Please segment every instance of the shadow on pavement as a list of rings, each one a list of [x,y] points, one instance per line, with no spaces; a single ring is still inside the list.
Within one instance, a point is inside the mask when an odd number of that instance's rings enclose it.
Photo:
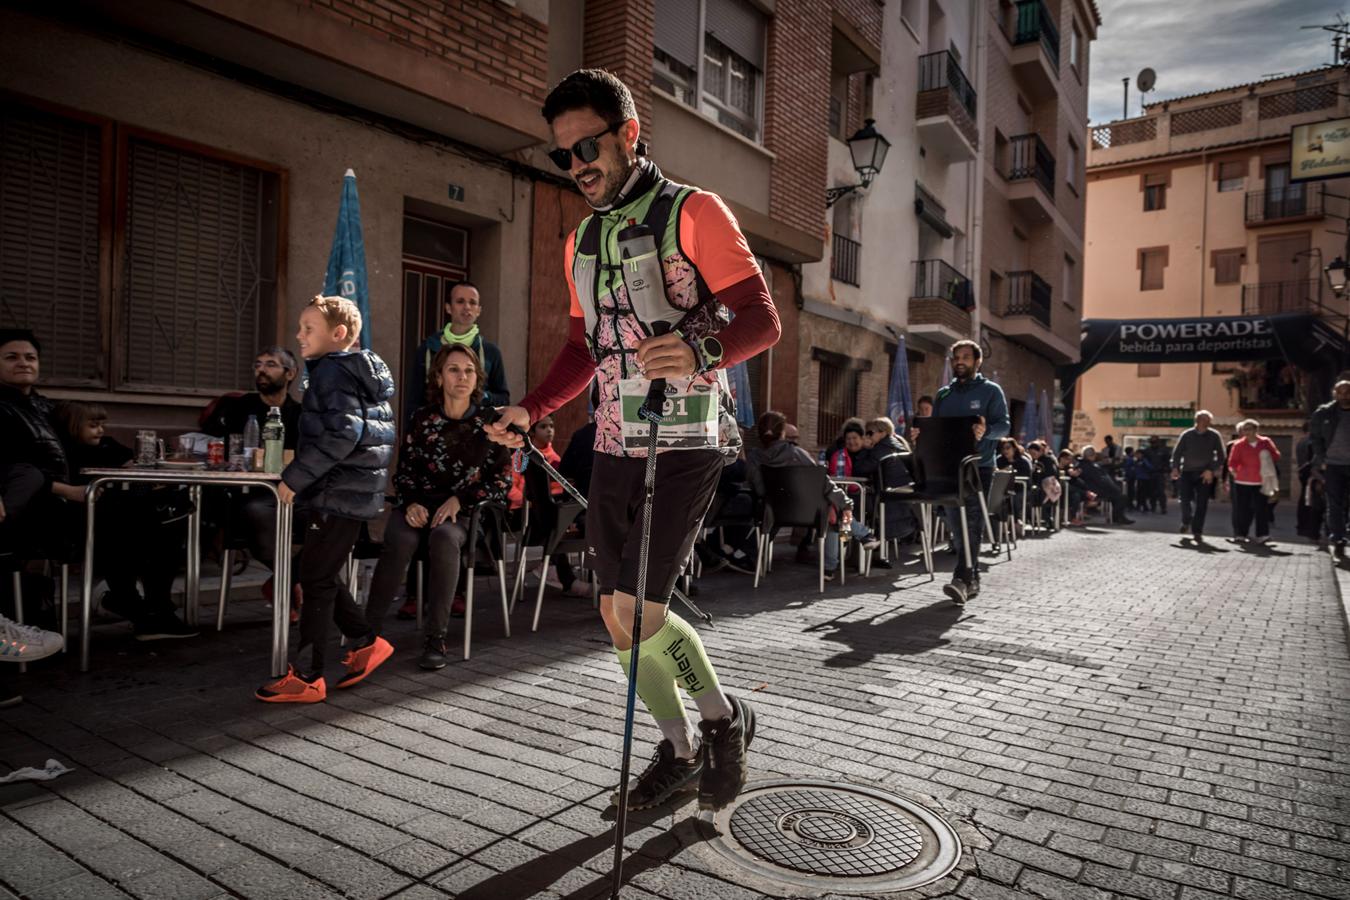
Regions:
[[[495,875],[457,894],[460,900],[508,900],[533,896],[556,883],[591,859],[612,849],[614,837],[611,829],[601,834],[583,838]],[[639,847],[626,853],[623,868],[622,881],[625,886],[639,875],[666,864],[683,851],[707,839],[690,816],[681,820],[672,828],[651,837]],[[609,896],[611,889],[611,874],[605,873],[564,895],[564,900],[587,900]],[[645,829],[669,814],[669,807],[655,810],[632,812],[629,817],[630,832]]]
[[[945,599],[894,617],[877,625],[876,620],[886,613],[880,613],[863,620],[852,622],[843,621],[850,613],[808,628],[806,632],[828,632],[824,639],[848,645],[851,649],[824,660],[829,668],[852,668],[870,663],[879,652],[897,656],[919,655],[950,643],[944,634],[962,619],[963,610]]]
[[[1221,548],[1207,541],[1201,542],[1197,542],[1190,538],[1182,538],[1179,542],[1171,544],[1172,547],[1181,549],[1192,550],[1203,554],[1222,553],[1227,553],[1232,551]]]

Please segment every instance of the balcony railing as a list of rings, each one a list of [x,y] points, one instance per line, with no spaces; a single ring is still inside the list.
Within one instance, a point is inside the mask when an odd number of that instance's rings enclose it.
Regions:
[[[1048,283],[1033,271],[1008,272],[1008,288],[1006,297],[1002,298],[1002,304],[998,314],[1004,316],[1029,315],[1047,328],[1051,328],[1051,304],[1052,288]]]
[[[1044,0],[1023,0],[1016,4],[1017,20],[1013,43],[1018,45],[1040,41],[1054,69],[1058,72],[1059,62],[1060,36],[1054,20]]]
[[[860,258],[861,244],[857,241],[836,233],[833,237],[831,260],[831,277],[835,280],[855,286],[860,286]]]
[[[914,261],[915,281],[912,299],[944,299],[963,311],[973,308],[974,300],[969,279],[945,261],[936,259]]]
[[[1269,315],[1296,312],[1312,312],[1318,308],[1317,296],[1319,288],[1318,278],[1301,280],[1244,284],[1242,290],[1242,307],[1244,315]]]
[[[1298,218],[1323,216],[1323,184],[1294,184],[1283,187],[1247,193],[1246,220],[1247,225],[1269,223]]]
[[[919,57],[919,92],[946,89],[952,93],[968,113],[973,121],[976,117],[976,94],[955,58],[949,51],[940,51]]]
[[[1053,198],[1055,177],[1055,159],[1039,136],[1033,133],[1011,137],[1009,144],[1006,176],[1009,181],[1033,179]]]

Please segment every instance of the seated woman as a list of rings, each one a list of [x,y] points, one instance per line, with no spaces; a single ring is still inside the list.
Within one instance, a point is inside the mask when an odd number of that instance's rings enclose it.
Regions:
[[[368,622],[377,631],[422,541],[428,541],[427,609],[424,630],[424,648],[418,664],[424,669],[438,669],[446,666],[446,636],[454,593],[460,577],[461,555],[468,537],[467,516],[478,503],[505,501],[511,484],[510,450],[485,438],[479,406],[486,377],[478,357],[467,345],[448,343],[435,356],[429,370],[426,405],[414,412],[404,440],[393,485],[398,499],[385,529],[384,548],[373,575],[367,611]]]
[[[907,443],[895,433],[895,425],[889,417],[878,417],[867,422],[864,437],[864,444],[871,454],[873,471],[879,471],[885,483],[881,486],[889,490],[901,489],[913,484],[908,467],[899,459],[889,459],[897,455],[908,455],[911,451]],[[879,505],[885,510],[886,536],[888,540],[908,541],[917,532],[918,524],[910,507],[900,502],[887,502]],[[878,560],[874,564],[883,568],[889,568],[889,562]]]
[[[1032,470],[1032,491],[1029,506],[1041,506],[1041,520],[1047,530],[1052,532],[1056,530],[1056,508],[1062,496],[1062,486],[1058,479],[1058,468],[1047,444],[1040,440],[1034,440],[1027,445],[1026,450]]]
[[[1068,506],[1069,524],[1075,526],[1085,526],[1084,513],[1084,507],[1087,497],[1088,489],[1081,479],[1082,472],[1079,467],[1077,458],[1072,451],[1067,449],[1061,450],[1058,458],[1060,475],[1068,476],[1070,480],[1067,485],[1068,495]]]
[[[997,449],[996,466],[1000,469],[1011,469],[1015,479],[1022,478],[1030,480],[1033,475],[1032,461],[1017,440],[1011,437],[1006,437],[999,440]],[[1012,501],[1012,512],[1015,517],[1020,517],[1027,485],[1014,481],[1009,493]]]
[[[172,587],[183,555],[186,520],[191,511],[185,494],[177,489],[134,486],[129,490],[109,490],[100,495],[96,520],[95,567],[109,586],[100,601],[104,610],[130,620],[136,640],[145,641],[194,637],[198,630],[181,622],[172,599]],[[71,400],[58,407],[56,414],[65,439],[73,484],[86,485],[90,479],[79,474],[84,468],[119,468],[134,458],[131,450],[104,433],[108,415],[103,406]],[[77,508],[79,535],[84,536],[83,506]]]
[[[747,452],[747,473],[750,484],[757,495],[764,496],[765,490],[762,467],[814,466],[818,464],[803,449],[784,440],[787,418],[780,412],[771,410],[761,415],[757,421],[756,430],[760,446]],[[836,576],[841,556],[839,529],[843,528],[866,549],[874,549],[880,544],[862,523],[853,519],[853,503],[838,486],[827,479],[824,483],[825,498],[832,507],[829,531],[825,541],[825,578],[832,581]]]

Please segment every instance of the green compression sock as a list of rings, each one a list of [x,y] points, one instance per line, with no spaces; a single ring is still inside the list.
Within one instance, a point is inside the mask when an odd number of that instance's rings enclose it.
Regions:
[[[653,638],[642,645],[639,657],[637,680],[637,692],[653,717],[659,721],[685,719],[685,711],[673,679],[654,650]],[[631,677],[631,650],[615,650],[626,677]]]
[[[678,615],[668,612],[665,626],[643,644],[643,661],[649,656],[659,660],[667,678],[672,679],[695,700],[704,719],[714,720],[733,716],[732,707],[721,689],[715,672],[696,631]]]

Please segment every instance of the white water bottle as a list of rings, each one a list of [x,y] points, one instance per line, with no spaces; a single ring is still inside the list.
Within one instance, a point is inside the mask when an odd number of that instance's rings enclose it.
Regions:
[[[649,333],[655,333],[651,323],[664,320],[673,328],[686,312],[670,303],[665,292],[664,275],[653,229],[629,219],[629,225],[619,232],[618,239],[622,275],[631,308]]]

